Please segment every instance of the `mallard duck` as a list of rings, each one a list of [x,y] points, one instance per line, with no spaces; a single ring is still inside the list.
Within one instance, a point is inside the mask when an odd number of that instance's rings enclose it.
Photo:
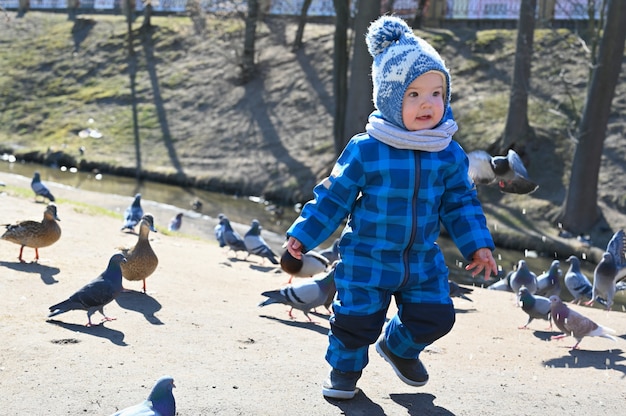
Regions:
[[[131,248],[119,248],[125,256],[127,261],[121,265],[123,277],[131,281],[143,280],[143,292],[146,293],[146,284],[145,279],[151,275],[155,270],[158,264],[158,259],[150,244],[148,236],[150,231],[157,232],[154,226],[154,217],[150,214],[145,214],[139,223],[139,231],[137,243]]]
[[[61,220],[57,217],[57,208],[55,204],[49,203],[44,212],[43,220],[40,222],[29,220],[21,221],[14,224],[5,224],[7,230],[0,238],[17,244],[21,245],[19,256],[20,262],[24,263],[22,256],[24,246],[35,248],[35,261],[39,260],[38,248],[47,247],[58,241],[61,235],[61,229],[57,222]]]

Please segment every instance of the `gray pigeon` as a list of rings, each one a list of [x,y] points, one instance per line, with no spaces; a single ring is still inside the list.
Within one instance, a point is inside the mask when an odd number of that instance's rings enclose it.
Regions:
[[[560,267],[560,260],[553,260],[549,269],[549,270],[537,276],[537,289],[536,294],[547,298],[552,295],[560,296],[561,286],[560,281],[562,274]]]
[[[626,255],[625,257],[626,248],[625,243],[626,235],[623,230],[619,230],[613,236],[607,245],[607,250],[603,253],[603,257],[594,270],[594,277],[592,293],[592,299],[584,304],[591,306],[596,300],[605,305],[607,310],[611,309],[616,291],[617,282],[626,277]]]
[[[567,260],[570,264],[569,268],[564,277],[564,283],[573,298],[572,303],[579,304],[585,298],[591,299],[592,295],[592,286],[589,280],[582,272],[580,268],[580,260],[572,254]]]
[[[525,260],[521,259],[518,263],[517,269],[511,274],[510,281],[510,286],[512,290],[515,294],[518,294],[521,287],[525,286],[531,294],[535,294],[537,290],[537,279],[536,274],[529,269],[527,265]]]
[[[263,259],[267,258],[272,264],[278,265],[279,263],[276,255],[261,235],[262,228],[259,221],[256,219],[252,219],[251,226],[244,236],[244,243],[247,251],[251,254],[259,256]]]
[[[505,277],[499,280],[488,286],[488,289],[491,290],[503,291],[512,292],[512,290],[510,284],[510,279],[514,271],[511,271],[507,273]]]
[[[176,405],[172,390],[175,387],[173,378],[169,376],[164,376],[157,380],[150,394],[147,399],[135,405],[118,411],[110,416],[175,416],[176,412]]]
[[[551,303],[551,317],[555,324],[564,334],[550,337],[553,339],[561,339],[571,335],[577,340],[576,344],[570,349],[577,349],[582,339],[586,336],[595,336],[607,338],[616,341],[616,338],[611,335],[615,333],[615,330],[599,325],[581,314],[571,309],[565,304],[561,300],[558,296],[553,295],[549,299]]]
[[[261,307],[271,304],[281,303],[290,306],[289,316],[293,319],[292,310],[295,309],[301,310],[310,321],[312,321],[308,313],[313,309],[319,306],[324,306],[328,309],[330,302],[336,290],[334,279],[334,273],[335,269],[333,268],[325,275],[320,277],[304,279],[294,284],[287,285],[281,289],[263,292],[262,296],[269,298],[257,305]]]
[[[214,228],[214,233],[217,241],[218,241],[220,248],[222,248],[226,246],[227,245],[224,239],[224,226],[222,223],[222,219],[226,216],[222,213],[219,213],[217,219],[218,217],[218,222]]]
[[[339,260],[340,255],[339,252],[339,245],[340,239],[338,238],[336,239],[335,239],[332,245],[324,249],[318,251],[319,253],[320,254],[328,259],[331,264],[335,261]]]
[[[478,150],[468,153],[469,164],[468,173],[471,179],[478,184],[497,184],[501,192],[521,194],[528,194],[533,192],[539,187],[536,183],[530,179],[523,163],[518,154],[513,150],[509,148],[507,156],[492,156],[488,153],[482,150]]]
[[[133,202],[126,209],[124,215],[124,222],[121,230],[127,230],[134,231],[135,226],[140,222],[144,214],[143,209],[141,205],[141,194],[137,193],[134,198]]]
[[[168,230],[171,231],[179,231],[182,225],[182,223],[183,213],[181,212],[175,215],[170,221],[168,225]]]
[[[330,263],[324,256],[313,250],[303,253],[301,259],[295,259],[286,249],[280,260],[281,269],[290,275],[288,283],[292,282],[293,277],[311,277],[322,272],[326,271]]]
[[[457,297],[473,302],[467,295],[471,293],[474,289],[464,286],[462,286],[451,280],[448,280],[449,288],[449,297]]]
[[[240,251],[248,252],[245,243],[243,239],[232,227],[229,220],[226,216],[223,216],[219,223],[223,226],[222,231],[222,236],[225,242],[229,249],[235,252],[235,256]]]
[[[55,202],[55,197],[51,193],[48,187],[43,183],[41,181],[40,173],[36,170],[31,181],[31,189],[34,191],[36,200],[40,196],[44,198],[44,202],[46,198],[51,202]]]
[[[550,322],[550,330],[552,327],[552,323],[550,317],[551,307],[551,303],[549,299],[543,296],[533,295],[526,287],[522,286],[518,293],[522,309],[529,317],[525,325],[518,328],[522,329],[526,329],[531,322],[535,319],[543,319]]]
[[[47,317],[52,317],[73,310],[86,310],[88,318],[87,326],[92,326],[91,316],[97,311],[101,313],[104,317],[103,322],[116,319],[105,315],[103,310],[104,306],[113,301],[122,290],[122,273],[120,264],[126,262],[125,258],[120,252],[112,256],[105,271],[101,273],[98,277],[84,286],[64,301],[49,307],[50,313]]]

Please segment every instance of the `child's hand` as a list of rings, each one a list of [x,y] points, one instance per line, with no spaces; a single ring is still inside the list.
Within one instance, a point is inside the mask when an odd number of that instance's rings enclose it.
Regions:
[[[473,277],[480,273],[481,271],[485,270],[485,281],[489,278],[490,274],[497,275],[497,266],[490,249],[486,248],[481,248],[476,251],[473,256],[472,262],[465,267],[466,270],[470,270],[475,269],[472,273]]]
[[[286,246],[287,251],[295,258],[297,259],[301,259],[302,255],[302,245],[298,240],[293,237],[289,237]]]

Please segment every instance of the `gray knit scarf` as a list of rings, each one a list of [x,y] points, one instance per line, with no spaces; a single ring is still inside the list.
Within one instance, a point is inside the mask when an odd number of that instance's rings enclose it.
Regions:
[[[430,152],[437,152],[446,148],[452,140],[452,136],[458,129],[456,122],[452,119],[447,120],[438,126],[432,129],[413,131],[409,131],[398,127],[375,114],[371,114],[368,119],[366,130],[369,135],[382,142],[399,149],[420,150]]]

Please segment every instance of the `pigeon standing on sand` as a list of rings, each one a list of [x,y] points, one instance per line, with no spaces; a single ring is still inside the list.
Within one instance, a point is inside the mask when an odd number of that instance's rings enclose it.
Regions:
[[[280,260],[281,269],[290,275],[288,283],[292,283],[293,277],[311,277],[322,272],[326,271],[330,264],[328,260],[317,252],[313,250],[303,253],[301,259],[295,259],[286,249]]]
[[[569,268],[564,277],[564,283],[573,298],[572,303],[579,304],[585,298],[591,299],[592,295],[592,286],[589,280],[582,272],[580,268],[580,261],[576,256],[572,255],[566,260],[570,264]]]
[[[527,288],[530,293],[535,294],[537,290],[537,279],[536,274],[529,269],[525,260],[521,259],[518,263],[517,269],[511,274],[510,281],[510,286],[514,293],[518,294],[521,287],[524,286]]]
[[[604,304],[607,310],[611,309],[616,291],[616,284],[626,276],[626,235],[623,230],[619,230],[614,234],[609,242],[601,260],[596,267],[594,271],[594,279],[592,289],[592,299],[584,304],[591,306],[596,300]]]
[[[222,248],[226,246],[227,245],[224,239],[223,233],[224,231],[224,225],[222,224],[222,220],[225,216],[225,215],[221,213],[217,216],[218,221],[214,228],[214,234],[219,244],[219,247]]]
[[[168,225],[168,230],[171,231],[179,231],[182,225],[183,212],[176,214],[170,221]]]
[[[130,206],[127,207],[124,214],[124,222],[121,231],[128,229],[134,231],[135,226],[139,223],[144,214],[143,209],[141,206],[141,194],[137,193],[135,196],[133,201]]]
[[[319,306],[324,306],[328,309],[336,290],[334,279],[334,267],[325,276],[305,279],[286,286],[281,289],[263,292],[262,296],[269,298],[257,305],[261,307],[271,304],[284,304],[290,306],[289,315],[293,320],[292,309],[297,309],[303,312],[310,322],[312,321],[308,313],[313,309]]]
[[[36,170],[31,181],[31,189],[34,191],[36,200],[40,196],[44,198],[44,202],[46,198],[51,202],[55,202],[55,197],[51,193],[49,189],[41,180],[40,173]]]
[[[534,192],[538,187],[536,183],[530,179],[523,163],[518,154],[513,150],[509,148],[507,156],[492,156],[488,153],[482,150],[478,150],[468,153],[469,164],[468,173],[472,180],[478,184],[491,184],[496,183],[501,191],[506,193],[527,194]]]
[[[473,302],[467,295],[471,293],[474,289],[464,286],[462,286],[451,280],[448,280],[449,288],[449,297],[457,297]]]
[[[64,301],[49,307],[50,313],[47,317],[52,317],[73,310],[86,310],[88,318],[87,326],[92,326],[91,316],[97,311],[104,316],[103,322],[116,319],[105,315],[103,310],[104,306],[113,301],[122,290],[122,275],[121,266],[126,260],[120,252],[112,256],[105,271],[101,273],[98,277],[84,286]]]
[[[250,254],[259,256],[263,259],[267,258],[272,263],[278,266],[279,262],[276,255],[261,235],[262,228],[259,221],[257,219],[253,219],[250,228],[244,236],[244,243],[247,250]]]
[[[531,294],[529,290],[526,287],[522,286],[518,293],[522,309],[529,317],[525,325],[518,328],[521,329],[526,329],[531,322],[535,319],[543,319],[549,321],[550,325],[549,329],[552,329],[552,324],[550,316],[551,310],[551,303],[549,299],[543,296],[535,295]]]
[[[169,376],[164,376],[157,380],[150,394],[147,399],[133,406],[120,410],[110,416],[175,416],[176,412],[176,405],[172,390],[175,387],[173,378]]]
[[[586,336],[595,336],[607,338],[616,341],[615,337],[611,336],[617,331],[597,324],[590,319],[571,309],[561,301],[560,297],[552,295],[549,299],[551,303],[551,317],[555,324],[564,334],[550,337],[553,339],[561,339],[571,335],[577,340],[576,344],[570,349],[577,349],[582,339]]]
[[[232,227],[229,220],[226,216],[223,216],[219,223],[223,226],[222,231],[222,236],[225,242],[229,249],[235,252],[235,257],[239,251],[248,252],[245,243],[243,239]]]
[[[7,241],[12,242],[21,246],[18,258],[21,263],[25,262],[22,257],[24,247],[30,247],[35,249],[35,261],[39,260],[38,248],[50,246],[60,239],[61,233],[61,229],[57,222],[61,220],[57,215],[57,206],[53,203],[49,203],[44,212],[43,220],[40,222],[29,220],[20,221],[14,224],[5,224],[6,230],[0,238]]]
[[[560,296],[561,287],[560,280],[562,273],[559,260],[553,260],[549,269],[549,270],[537,276],[537,289],[536,294],[547,298],[552,295]]]

